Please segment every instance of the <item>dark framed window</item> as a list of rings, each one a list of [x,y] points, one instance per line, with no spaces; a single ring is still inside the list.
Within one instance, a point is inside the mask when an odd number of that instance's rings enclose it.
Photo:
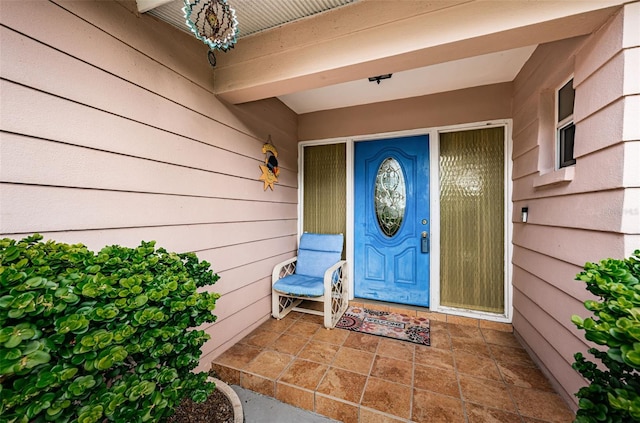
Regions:
[[[575,91],[573,87],[573,77],[557,91],[557,117],[556,121],[558,154],[558,169],[576,164],[576,160],[574,156],[575,127],[573,119],[575,95]]]

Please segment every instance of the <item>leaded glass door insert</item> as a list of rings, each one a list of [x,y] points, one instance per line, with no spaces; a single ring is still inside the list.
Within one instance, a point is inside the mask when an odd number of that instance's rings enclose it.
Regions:
[[[375,210],[377,221],[381,231],[388,237],[393,237],[398,231],[402,223],[405,214],[406,200],[406,193],[405,180],[402,170],[398,161],[393,158],[389,157],[382,162],[376,176],[375,186],[374,201]]]

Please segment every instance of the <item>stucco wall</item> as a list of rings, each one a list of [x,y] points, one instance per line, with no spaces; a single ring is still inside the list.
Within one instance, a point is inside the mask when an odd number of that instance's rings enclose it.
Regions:
[[[206,329],[213,337],[205,346],[201,366],[208,367],[209,359],[228,348],[270,314],[270,274],[274,264],[293,255],[296,245],[297,193],[296,115],[275,99],[237,107],[226,106],[212,95],[212,70],[206,59],[206,46],[196,39],[148,16],[137,17],[117,2],[58,1],[54,2],[3,2],[0,29],[1,47],[0,236],[18,237],[40,231],[46,238],[71,243],[80,242],[95,250],[115,243],[134,247],[142,240],[156,240],[158,245],[174,251],[195,251],[201,259],[209,261],[222,278],[212,289],[222,294],[215,312],[219,321]],[[278,149],[282,174],[274,191],[264,191],[258,166],[264,159],[261,148],[270,133]]]
[[[570,322],[572,314],[589,315],[581,303],[589,296],[583,284],[573,280],[585,262],[609,257],[621,258],[632,252],[624,239],[638,233],[638,215],[634,224],[629,223],[628,211],[633,209],[634,192],[625,188],[638,183],[637,175],[629,178],[629,152],[638,152],[637,142],[626,142],[629,138],[623,134],[623,121],[629,120],[629,105],[624,92],[625,80],[632,78],[626,65],[630,54],[637,58],[637,52],[624,51],[622,34],[629,29],[625,17],[637,4],[629,5],[592,36],[566,40],[539,46],[514,81],[513,136],[513,244],[514,328],[521,339],[567,401],[576,408],[576,398],[572,395],[585,383],[580,375],[571,369],[574,353],[589,348],[580,332]],[[554,92],[573,75],[576,92],[574,115],[576,126],[575,156],[577,160],[575,167],[559,171],[554,170],[555,153]],[[521,207],[529,207],[528,223],[520,223]]]

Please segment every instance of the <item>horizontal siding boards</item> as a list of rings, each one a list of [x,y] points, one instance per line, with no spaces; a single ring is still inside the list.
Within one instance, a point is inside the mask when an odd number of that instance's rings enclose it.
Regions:
[[[585,80],[589,78],[600,68],[620,52],[623,42],[623,30],[610,30],[623,27],[624,13],[617,13],[610,18],[610,22],[595,33],[592,40],[581,49],[580,54],[576,57],[574,77],[574,83],[579,85]]]
[[[621,227],[621,220],[624,212],[623,203],[625,199],[625,190],[619,189],[596,193],[590,192],[571,195],[538,198],[514,203],[513,222],[520,222],[521,207],[527,206],[529,211],[527,224],[537,225],[552,226],[610,232],[619,232]]]
[[[582,301],[593,298],[591,294],[585,289],[585,284],[575,280],[576,275],[583,270],[583,265],[577,265],[562,261],[554,257],[544,255],[536,251],[531,250],[515,245],[513,249],[513,254],[512,261],[513,265],[531,274],[544,281],[551,286],[561,291],[570,297]]]
[[[1,127],[6,131],[130,156],[241,177],[255,179],[260,173],[258,166],[262,163],[264,155],[251,137],[241,134],[236,134],[236,143],[248,143],[253,146],[252,153],[254,157],[239,154],[233,148],[225,149],[213,144],[216,139],[207,134],[201,134],[202,139],[195,140],[107,112],[8,81],[0,80],[0,85],[2,112],[0,116]],[[296,187],[296,170],[281,169],[281,185]],[[233,135],[232,129],[224,128],[220,136]],[[48,116],[48,119],[33,119],[33,116]],[[62,120],[66,125],[59,125]]]
[[[265,297],[222,320],[219,320],[204,329],[213,337],[202,347],[203,354],[200,361],[200,368],[203,370],[209,370],[211,361],[220,354],[228,349],[262,323],[269,318],[271,307],[271,297]],[[228,334],[232,336],[221,336]]]
[[[265,204],[242,200],[112,191],[108,191],[28,185],[2,184],[0,190],[3,200],[3,207],[20,207],[20,213],[6,213],[0,223],[0,233],[23,233],[31,231],[45,232],[84,229],[138,227],[198,224],[263,220],[297,219],[297,204],[278,203]]]
[[[287,251],[275,256],[265,258],[259,261],[248,263],[240,267],[219,271],[220,279],[216,284],[213,291],[223,294],[244,288],[245,286],[258,280],[266,275],[269,275],[269,281],[273,269],[275,265],[291,257],[293,251]]]
[[[582,302],[591,297],[584,284],[573,280],[587,261],[598,261],[607,257],[622,257],[627,247],[624,232],[624,209],[628,195],[624,187],[625,155],[622,127],[625,118],[623,92],[624,61],[621,52],[621,17],[616,15],[595,34],[540,46],[526,64],[514,82],[514,120],[513,243],[514,329],[537,358],[547,374],[555,379],[568,402],[577,408],[577,401],[573,394],[586,382],[571,367],[573,353],[586,350],[590,345],[570,322],[571,314],[589,315]],[[549,102],[559,85],[573,75],[576,91],[575,120],[576,124],[575,173],[572,181],[535,188],[534,183],[541,181],[535,169],[547,169],[555,158],[554,117],[546,116],[555,109]],[[528,224],[520,223],[519,211],[523,207],[529,207]]]
[[[232,291],[222,295],[220,299],[217,303],[215,314],[220,320],[224,320],[239,310],[243,310],[258,301],[271,296],[271,287],[270,278],[263,277],[263,278],[252,283],[246,286],[246,289]]]
[[[270,277],[273,264],[295,255],[297,224],[297,119],[294,113],[276,99],[238,106],[227,106],[211,95],[211,70],[200,42],[154,20],[136,17],[116,2],[60,2],[62,7],[53,3],[19,2],[3,5],[1,62],[0,171],[0,234],[19,238],[37,231],[60,242],[83,243],[95,251],[106,245],[137,246],[141,240],[156,240],[158,245],[173,251],[195,251],[201,259],[209,261],[223,279],[205,290],[223,293],[218,304],[219,320],[205,329],[213,337],[203,348],[202,368],[270,314]],[[274,191],[264,189],[259,167],[265,157],[261,149],[269,134],[279,150],[280,180]]]
[[[532,302],[547,313],[554,320],[568,332],[565,336],[573,336],[581,342],[586,343],[581,337],[582,335],[571,321],[571,316],[578,315],[585,317],[591,313],[584,308],[583,302],[565,295],[563,291],[561,291],[530,273],[518,267],[514,267],[514,288],[524,295]],[[587,286],[583,282],[582,286]],[[576,280],[574,283],[579,284]]]
[[[186,107],[197,110],[226,125],[248,132],[240,120],[211,94],[213,74],[206,61],[206,47],[188,35],[173,29],[161,32],[167,26],[146,15],[136,17],[118,5],[82,5],[74,1],[60,1],[58,5],[51,2],[42,2],[38,8],[26,8],[12,2],[7,4],[3,21],[12,28],[46,44],[141,87],[182,104]],[[166,51],[158,52],[163,43],[175,44],[174,36],[183,41],[173,52]],[[206,90],[208,95],[203,95],[202,90]],[[182,73],[176,78],[178,69]],[[184,55],[188,61],[181,60]],[[66,28],[65,32],[57,29]]]
[[[148,160],[54,142],[10,134],[4,134],[0,148],[0,154],[13,159],[3,164],[0,174],[1,181],[25,184],[36,184],[45,179],[48,185],[69,187],[90,188],[106,190],[182,195],[202,197],[263,201],[267,199],[263,187],[263,183],[255,177],[260,175],[258,164],[250,163],[248,167],[254,169],[253,178],[240,178],[215,172]],[[269,194],[269,201],[297,203],[297,190],[292,187],[279,186],[278,190]],[[61,158],[52,163],[51,157]],[[40,169],[37,173],[32,172],[34,168]]]
[[[574,82],[574,86],[576,89],[576,98],[574,110],[574,120],[578,122],[598,111],[622,97],[623,92],[624,74],[624,55],[621,53],[614,57],[604,65],[578,85]]]
[[[290,252],[295,252],[296,248],[296,235],[293,236],[256,241],[249,244],[243,244],[231,245],[220,248],[209,250],[205,250],[198,252],[198,256],[207,261],[214,264],[219,271],[231,269],[240,268],[247,264],[284,254]],[[251,250],[251,254],[247,254],[247,249]]]
[[[518,134],[513,134],[512,138],[514,139],[522,140],[522,142],[514,143],[513,147],[512,158],[514,160],[532,150],[538,148],[537,142],[539,127],[538,120],[536,119],[524,125],[519,125],[520,131]]]
[[[618,122],[624,119],[625,100],[619,99],[585,118],[580,121],[579,126],[580,130],[577,134],[580,138],[580,142],[575,144],[574,149],[575,156],[582,158],[606,148],[610,147],[619,143],[623,140],[623,125],[611,125],[610,122]]]
[[[196,140],[203,140],[215,136],[215,144],[224,149],[255,158],[261,158],[260,140],[238,143],[238,131],[215,121],[194,111],[95,67],[5,28],[0,28],[0,36],[3,40],[3,66],[2,73],[4,78],[51,94],[123,117]],[[54,66],[42,71],[41,63],[54,63]],[[5,45],[12,46],[11,53],[6,53]],[[134,97],[136,101],[123,101]],[[97,87],[108,87],[108,89],[97,89]]]
[[[530,175],[514,180],[513,195],[513,201],[521,201],[533,198],[539,198],[570,195],[574,194],[604,191],[623,188],[623,180],[624,170],[622,166],[624,158],[624,148],[622,142],[613,146],[599,150],[592,154],[579,158],[580,163],[575,166],[575,177],[570,183],[536,188],[532,185],[537,175]],[[606,203],[601,205],[606,208]]]
[[[535,225],[526,224],[518,224],[514,231],[513,244],[582,267],[586,261],[598,261],[606,256],[621,257],[623,251],[622,234],[592,231]]]
[[[513,159],[513,168],[517,173],[514,172],[512,176],[513,179],[518,179],[530,175],[538,175],[538,160],[539,150],[538,146],[537,146],[523,154],[518,157]]]
[[[517,326],[516,333],[530,354],[541,368],[543,372],[552,383],[557,392],[564,398],[566,402],[576,409],[575,398],[574,394],[585,384],[584,379],[574,370],[569,366],[563,358],[559,356],[557,352],[545,336],[536,331],[536,327],[516,310],[514,312],[514,327]],[[581,352],[586,354],[586,350]]]
[[[238,244],[250,244],[256,241],[285,236],[295,236],[297,229],[295,218],[290,220],[258,221],[198,224],[168,226],[78,230],[63,232],[40,232],[45,240],[54,239],[59,242],[72,243],[81,243],[93,250],[97,250],[103,247],[105,239],[117,239],[121,245],[131,247],[139,246],[141,240],[148,241],[156,240],[157,244],[171,251],[197,251],[224,247],[231,243]],[[30,235],[30,232],[12,234],[12,238],[20,238]],[[218,267],[214,264],[214,270],[219,271]]]

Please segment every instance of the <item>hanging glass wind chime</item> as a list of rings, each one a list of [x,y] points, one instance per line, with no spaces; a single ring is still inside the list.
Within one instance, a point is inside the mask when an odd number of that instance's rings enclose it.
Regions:
[[[234,47],[238,30],[238,24],[234,10],[227,4],[227,0],[184,0],[183,12],[184,12],[187,25],[194,34],[196,38],[204,42],[210,49],[208,56],[209,62],[214,67],[216,63],[214,52],[215,49],[225,52]]]

